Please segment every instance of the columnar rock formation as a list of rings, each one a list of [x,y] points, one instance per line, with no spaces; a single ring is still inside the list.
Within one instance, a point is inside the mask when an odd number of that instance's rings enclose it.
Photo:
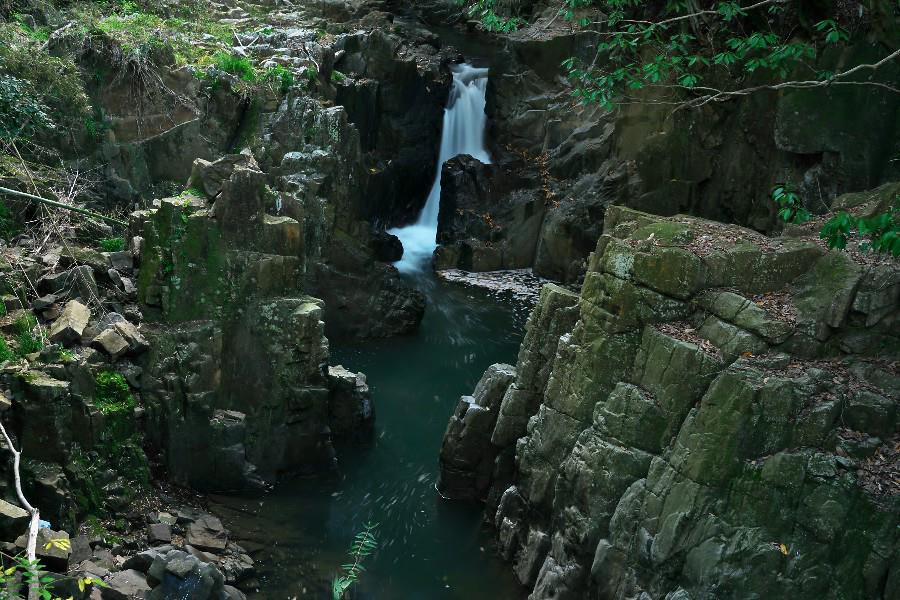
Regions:
[[[158,209],[136,213],[134,228],[140,231],[141,263],[139,298],[155,326],[151,336],[153,348],[145,375],[144,395],[151,423],[151,438],[164,453],[171,478],[198,489],[231,489],[271,479],[287,468],[326,466],[333,460],[329,426],[339,413],[331,410],[327,339],[323,336],[322,301],[303,294],[307,245],[304,228],[314,223],[267,213],[266,179],[250,155],[227,157],[211,164],[197,163],[192,181],[205,193],[219,191],[215,197],[186,196],[163,199]],[[333,422],[335,428],[346,432],[354,423]],[[358,402],[366,402],[363,380],[359,387]]]
[[[449,425],[441,455],[441,490],[450,496],[486,499],[485,518],[496,526],[500,549],[535,600],[589,598],[744,598],[751,592],[770,598],[890,597],[900,580],[900,542],[896,528],[900,510],[900,494],[890,474],[896,466],[900,388],[897,365],[900,354],[900,269],[893,261],[824,249],[822,242],[796,228],[791,236],[768,238],[748,230],[685,216],[662,217],[611,206],[579,296],[547,285],[530,320],[515,374],[505,393],[491,385],[508,366],[491,367],[473,398],[464,397]],[[895,183],[871,192],[841,197],[837,203],[865,213],[893,202],[900,189]],[[496,457],[492,471],[473,457]]]

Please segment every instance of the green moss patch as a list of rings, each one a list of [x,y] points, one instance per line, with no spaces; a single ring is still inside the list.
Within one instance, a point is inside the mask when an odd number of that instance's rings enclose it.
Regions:
[[[96,387],[94,401],[95,406],[105,415],[125,413],[134,409],[136,405],[136,401],[127,382],[122,374],[110,371],[102,371],[95,377]]]

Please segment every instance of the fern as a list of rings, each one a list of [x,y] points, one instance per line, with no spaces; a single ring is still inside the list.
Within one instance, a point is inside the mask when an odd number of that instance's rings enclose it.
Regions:
[[[365,570],[362,562],[376,550],[377,544],[375,536],[376,523],[366,523],[363,530],[356,535],[348,551],[349,562],[341,567],[343,571],[332,580],[332,600],[343,600],[350,588],[354,585]]]

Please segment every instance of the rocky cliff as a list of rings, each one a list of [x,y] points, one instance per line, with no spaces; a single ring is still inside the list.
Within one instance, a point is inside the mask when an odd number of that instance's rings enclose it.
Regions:
[[[796,188],[812,212],[822,215],[839,194],[869,189],[900,178],[896,129],[900,106],[896,93],[851,85],[825,90],[787,90],[757,94],[727,102],[711,102],[698,109],[676,110],[678,104],[655,104],[652,95],[641,95],[614,111],[574,103],[560,63],[572,55],[591,61],[598,40],[557,16],[557,6],[543,3],[508,3],[532,15],[524,27],[510,34],[490,34],[493,44],[488,109],[495,162],[491,176],[448,163],[443,175],[451,185],[444,201],[461,209],[458,224],[447,222],[447,245],[439,258],[439,266],[481,270],[532,267],[538,275],[561,281],[577,281],[585,273],[587,258],[602,230],[604,209],[612,203],[660,215],[690,214],[774,234],[781,229],[769,191],[776,183],[788,182]],[[866,43],[823,55],[819,69],[872,62],[896,41]],[[894,62],[874,80],[886,83],[897,81],[900,71]],[[497,186],[497,181],[531,179],[525,186]],[[436,18],[443,13],[425,9],[424,13]]]
[[[63,3],[0,3],[0,92],[47,89],[72,93],[71,114],[53,115],[60,125],[25,141],[9,137],[5,111],[0,132],[0,185],[54,197],[62,180],[68,192],[62,201],[97,211],[112,225],[47,216],[34,206],[4,197],[0,326],[0,417],[23,450],[26,493],[52,527],[43,537],[72,540],[70,550],[43,548],[40,558],[56,572],[98,577],[112,586],[102,597],[239,598],[258,586],[251,559],[219,522],[170,484],[201,492],[262,488],[288,472],[331,472],[335,465],[334,438],[367,436],[375,414],[364,375],[330,364],[326,326],[331,336],[385,337],[415,331],[424,310],[423,296],[402,282],[389,261],[397,260],[395,240],[382,230],[415,214],[432,182],[450,61],[459,56],[418,25],[363,3],[229,3],[131,3],[99,6]],[[0,509],[3,552],[20,553],[25,522],[3,461]],[[13,153],[10,138],[20,143],[24,158]]]
[[[549,284],[531,316],[515,369],[503,364],[490,368],[471,397],[464,397],[448,426],[441,454],[440,489],[446,496],[486,500],[485,518],[496,528],[499,547],[534,600],[589,598],[894,598],[898,578],[900,491],[897,486],[900,331],[900,270],[894,260],[824,249],[821,241],[796,228],[782,237],[766,237],[743,228],[680,215],[664,217],[611,206],[579,295]],[[894,201],[900,189],[894,184],[837,199],[865,214]]]

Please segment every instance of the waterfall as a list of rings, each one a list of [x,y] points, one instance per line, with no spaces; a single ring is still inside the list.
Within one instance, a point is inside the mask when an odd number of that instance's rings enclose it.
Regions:
[[[487,164],[492,161],[484,143],[484,136],[486,123],[485,102],[488,68],[475,68],[469,64],[451,65],[453,80],[443,119],[442,134],[436,175],[425,205],[414,224],[389,230],[401,240],[404,249],[403,258],[394,265],[403,273],[420,272],[427,265],[435,249],[441,191],[441,171],[443,163],[458,155],[467,154]]]

